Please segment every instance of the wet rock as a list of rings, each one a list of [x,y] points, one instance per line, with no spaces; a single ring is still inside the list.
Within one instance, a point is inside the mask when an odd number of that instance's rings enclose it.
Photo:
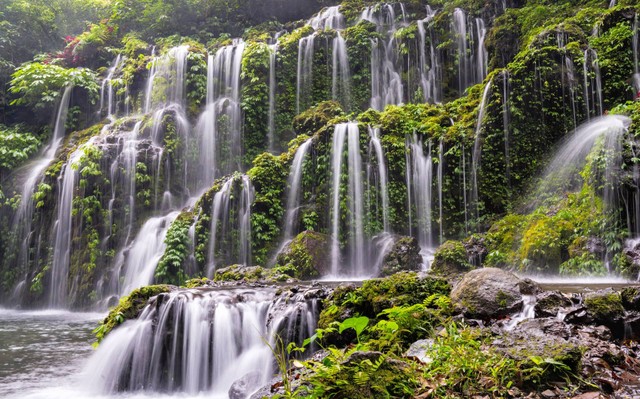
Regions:
[[[458,241],[452,241],[450,240],[441,245],[435,252],[433,262],[431,266],[431,271],[435,274],[441,275],[447,277],[453,277],[471,270],[473,267],[470,262],[464,244]]]
[[[422,257],[420,254],[420,247],[416,238],[415,237],[401,236],[397,236],[389,252],[384,256],[380,272],[380,276],[388,276],[403,271],[420,271],[422,264]]]
[[[463,276],[462,280],[455,285],[450,297],[456,311],[462,313],[467,317],[486,320],[499,318],[519,311],[522,306],[522,295],[519,287],[520,279],[513,274],[497,268],[482,268],[470,272]]]
[[[404,355],[408,358],[414,359],[424,364],[428,364],[433,361],[428,354],[430,350],[433,346],[435,342],[433,339],[425,339],[414,342]]]
[[[465,250],[467,254],[467,258],[472,265],[476,267],[480,266],[488,254],[488,250],[486,246],[484,236],[473,235],[463,243]]]
[[[556,291],[545,291],[538,294],[536,297],[535,313],[537,317],[556,317],[561,309],[565,309],[571,308],[573,304],[571,300],[561,293]]]
[[[309,279],[316,278],[329,273],[331,265],[330,257],[331,251],[330,240],[329,236],[313,231],[308,230],[299,234],[290,242],[285,247],[277,256],[276,261],[276,267],[287,269],[291,269],[294,277],[301,279]]]
[[[247,374],[233,383],[228,391],[229,399],[245,399],[249,397],[252,393],[258,389],[262,381],[261,372],[255,371]]]

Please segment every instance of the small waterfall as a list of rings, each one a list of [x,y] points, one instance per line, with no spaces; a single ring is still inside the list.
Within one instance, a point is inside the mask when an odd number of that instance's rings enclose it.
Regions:
[[[584,52],[583,72],[584,84],[584,97],[587,120],[589,120],[591,116],[598,116],[602,115],[603,111],[602,86],[600,69],[596,51],[588,47]]]
[[[151,284],[154,280],[154,274],[157,266],[166,248],[165,241],[166,235],[172,223],[178,216],[180,212],[174,211],[165,216],[157,217],[153,217],[147,220],[141,228],[131,245],[118,255],[115,263],[120,265],[116,269],[115,278],[119,280],[119,277],[124,274],[123,282],[118,292],[120,297],[126,295],[136,288],[142,287]]]
[[[149,113],[152,109],[171,104],[176,104],[184,110],[186,103],[186,97],[185,93],[186,85],[187,58],[189,51],[189,46],[185,45],[172,48],[163,56],[153,58],[152,65],[147,83],[144,112]],[[163,84],[156,86],[155,83],[156,79],[161,79]]]
[[[64,166],[58,179],[59,183],[58,185],[59,189],[57,203],[57,219],[54,226],[53,240],[53,254],[50,274],[51,278],[50,282],[49,303],[49,308],[64,308],[67,304],[67,284],[71,250],[71,245],[73,214],[73,202],[74,194],[79,174],[78,165],[84,153],[85,148],[93,144],[93,137],[85,145],[81,146],[72,153]]]
[[[227,262],[224,266],[236,263],[250,265],[251,261],[251,207],[254,196],[254,190],[248,175],[238,175],[228,179],[215,194],[212,201],[211,222],[208,257],[209,261],[207,276],[212,277],[220,261]],[[233,230],[239,233],[235,240]],[[231,214],[235,215],[235,221],[230,218]],[[220,255],[216,251],[221,251]]]
[[[113,121],[118,109],[118,105],[114,100],[115,95],[114,90],[113,81],[116,74],[120,73],[124,65],[126,58],[119,53],[106,73],[107,75],[103,81],[101,86],[100,101],[100,115],[106,115],[108,119]],[[105,99],[106,101],[106,110],[105,107]]]
[[[276,294],[275,288],[255,289],[205,290],[175,291],[152,298],[137,319],[129,320],[109,334],[86,367],[87,388],[103,395],[126,391],[184,392],[190,394],[205,392],[216,397],[226,397],[232,383],[249,374],[256,375],[252,389],[256,390],[272,378],[274,360],[266,341],[275,347],[276,335],[280,336],[286,346],[290,342],[300,343],[312,334],[316,327],[320,300],[305,292]]]
[[[340,32],[337,32],[336,36],[333,40],[332,63],[332,99],[341,103],[344,109],[348,111],[350,104],[350,70],[347,52],[347,48],[346,43]]]
[[[474,145],[472,157],[472,163],[471,176],[472,182],[471,201],[471,205],[474,209],[475,213],[474,215],[476,224],[478,223],[479,217],[479,205],[478,182],[478,174],[480,167],[482,148],[482,125],[484,118],[486,105],[492,85],[492,80],[489,80],[485,86],[485,87],[478,111],[476,128],[474,138]]]
[[[419,68],[420,84],[423,94],[425,102],[434,103],[438,103],[442,101],[442,90],[441,83],[442,79],[441,62],[435,41],[435,36],[433,30],[429,25],[437,14],[437,10],[433,10],[427,4],[426,8],[427,12],[427,18],[417,21],[419,36]],[[427,34],[429,37],[429,58],[427,58]]]
[[[377,176],[379,180],[379,191],[381,200],[381,204],[383,223],[383,232],[390,232],[389,223],[389,210],[388,187],[388,180],[384,154],[380,138],[380,128],[373,128],[369,127],[370,147],[375,155],[377,166]],[[372,157],[370,154],[370,160]]]
[[[300,205],[301,183],[302,179],[303,163],[306,156],[312,143],[312,139],[309,139],[299,146],[295,154],[292,162],[287,184],[288,188],[287,205],[285,214],[284,235],[283,246],[292,239],[296,231],[296,227],[298,223],[298,212]]]
[[[12,221],[13,230],[17,232],[17,237],[19,248],[16,248],[18,253],[18,270],[25,271],[28,269],[30,244],[32,236],[36,232],[32,230],[33,217],[35,206],[33,198],[38,183],[42,180],[44,172],[55,158],[57,152],[63,141],[65,133],[65,127],[71,94],[73,87],[68,85],[63,93],[58,107],[52,136],[50,141],[37,159],[27,166],[26,179],[23,184],[20,203]]]
[[[223,47],[216,52],[215,56],[209,55],[208,59],[207,80],[207,102],[206,107],[197,124],[197,131],[199,142],[200,172],[197,186],[200,190],[209,187],[218,176],[242,169],[241,157],[242,153],[242,117],[240,103],[241,62],[245,46],[243,41],[236,39],[232,45]]]
[[[333,241],[331,255],[332,263],[331,270],[333,276],[338,276],[342,272],[341,268],[340,243],[342,235],[348,235],[348,243],[349,255],[345,263],[349,265],[348,276],[363,276],[370,270],[365,270],[367,264],[364,234],[364,205],[362,174],[362,163],[360,153],[359,133],[358,123],[343,123],[335,126],[332,150],[332,166],[333,184],[332,191],[333,201],[331,212],[333,220],[331,232]],[[343,151],[346,138],[347,152],[348,187],[346,200],[348,211],[347,221],[348,233],[341,229],[341,179],[344,157]]]
[[[402,104],[404,100],[404,87],[402,79],[401,63],[397,41],[394,36],[397,30],[395,10],[393,4],[384,4],[380,7],[375,6],[366,8],[361,15],[361,20],[366,20],[375,24],[378,32],[384,35],[385,39],[372,39],[371,70],[371,88],[372,92],[371,107],[377,110],[382,110],[386,105],[395,104]],[[403,26],[406,22],[405,10],[401,7]]]
[[[414,219],[417,224],[417,236],[419,244],[421,248],[425,267],[430,264],[429,254],[433,251],[432,228],[432,195],[433,173],[433,164],[431,154],[431,146],[430,142],[428,150],[425,154],[422,138],[420,138],[414,133],[409,139],[407,146],[409,149],[406,168],[408,177],[408,184],[412,187],[408,192],[413,198],[409,200],[415,206],[415,215]],[[410,207],[409,212],[413,211]]]
[[[312,94],[311,92],[311,88],[313,81],[313,60],[316,32],[299,40],[298,53],[297,74],[296,97],[296,113],[299,114],[302,110],[307,108],[311,103]]]
[[[487,74],[487,70],[488,54],[484,43],[487,30],[484,21],[480,18],[469,19],[463,9],[455,8],[453,15],[452,30],[456,39],[456,49],[458,64],[458,90],[461,95],[468,87],[483,81]]]

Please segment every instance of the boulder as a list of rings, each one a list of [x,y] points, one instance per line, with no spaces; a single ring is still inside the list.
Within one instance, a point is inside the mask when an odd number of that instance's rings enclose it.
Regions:
[[[473,267],[470,262],[464,244],[458,241],[448,240],[436,250],[431,268],[433,273],[447,277],[453,277],[471,270]]]
[[[331,263],[330,259],[331,253],[331,241],[329,236],[313,231],[308,230],[299,234],[285,246],[283,250],[277,255],[276,262],[276,268],[284,268],[292,270],[294,277],[301,279],[311,279],[326,275],[330,272]]]
[[[496,268],[483,268],[474,270],[464,275],[462,279],[457,283],[451,293],[451,300],[456,311],[462,313],[467,317],[486,320],[495,319],[520,311],[523,302],[520,287],[521,280],[512,273]]]
[[[393,274],[404,271],[418,271],[421,269],[423,260],[420,251],[420,247],[416,238],[405,236],[394,237],[395,241],[390,249],[386,254],[383,259],[380,272],[380,276],[384,277]]]
[[[257,371],[253,371],[245,375],[239,379],[234,382],[231,386],[228,392],[229,399],[245,399],[249,398],[251,394],[259,388],[262,382],[262,378],[261,373]]]

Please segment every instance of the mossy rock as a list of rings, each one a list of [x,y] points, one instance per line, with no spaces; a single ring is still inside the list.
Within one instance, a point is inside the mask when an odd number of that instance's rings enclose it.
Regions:
[[[404,271],[420,271],[422,264],[422,257],[420,254],[420,247],[416,238],[407,236],[403,236],[396,239],[391,249],[384,257],[380,272],[380,276],[383,277]]]
[[[587,295],[584,300],[584,305],[588,314],[596,323],[600,323],[609,326],[613,323],[616,324],[624,318],[624,309],[622,297],[619,292],[608,291],[604,291]]]
[[[413,272],[400,272],[385,278],[366,280],[360,288],[352,284],[339,286],[333,292],[325,301],[323,310],[320,315],[319,328],[325,328],[335,321],[339,322],[355,315],[362,315],[374,319],[385,309],[397,306],[410,306],[424,302],[428,298],[433,295],[449,295],[450,287],[447,281],[430,276],[421,276]]]
[[[312,279],[327,274],[331,265],[330,258],[331,249],[329,236],[313,231],[308,230],[299,234],[278,254],[276,262],[276,267],[286,268],[288,270],[293,270],[293,276],[300,279]]]
[[[165,285],[151,285],[133,290],[128,296],[121,298],[119,303],[116,307],[112,308],[107,316],[94,331],[98,344],[115,328],[126,320],[135,319],[146,305],[151,297],[164,293],[166,293],[176,288],[175,286]]]
[[[259,266],[232,265],[227,267],[216,270],[214,277],[214,282],[241,282],[252,283],[256,282],[271,283],[289,281],[293,275],[290,270],[286,270],[283,268],[276,268],[270,269]]]
[[[486,320],[495,319],[511,314],[519,310],[522,304],[521,280],[512,273],[496,268],[484,268],[473,270],[465,275],[456,285],[451,293],[451,299],[456,311],[461,313],[468,317]]]
[[[434,255],[434,260],[431,266],[431,271],[436,274],[449,277],[464,273],[472,269],[473,267],[469,261],[466,249],[462,242],[449,240],[440,246],[436,251]]]

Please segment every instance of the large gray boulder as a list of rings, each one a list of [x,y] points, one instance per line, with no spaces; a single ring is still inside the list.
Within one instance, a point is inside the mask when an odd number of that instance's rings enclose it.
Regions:
[[[512,273],[496,268],[483,268],[470,271],[458,282],[452,291],[450,296],[456,311],[461,313],[470,318],[487,320],[499,318],[520,311],[522,306],[521,280]]]

